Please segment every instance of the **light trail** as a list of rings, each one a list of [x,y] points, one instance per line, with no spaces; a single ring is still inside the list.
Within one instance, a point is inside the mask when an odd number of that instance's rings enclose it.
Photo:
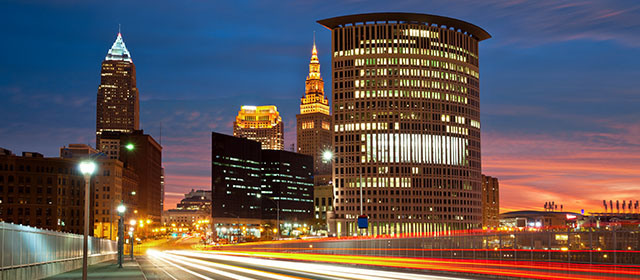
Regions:
[[[386,280],[409,279],[423,280],[446,279],[460,279],[462,278],[431,276],[413,273],[391,272],[380,270],[348,267],[332,265],[288,261],[278,260],[270,260],[226,255],[209,252],[177,251],[169,251],[167,254],[188,256],[198,258],[203,258],[221,261],[229,261],[233,262],[246,263],[263,267],[292,270],[302,272],[306,272],[333,277],[341,277],[341,279]]]
[[[436,259],[401,257],[390,257],[351,255],[330,255],[326,254],[242,251],[203,251],[176,250],[163,252],[151,251],[149,255],[179,268],[184,271],[207,280],[210,274],[240,280],[267,279],[278,279],[289,280],[312,279],[392,280],[407,279],[426,280],[455,278],[427,275],[426,273],[448,272],[461,273],[462,277],[475,277],[483,275],[524,278],[573,280],[582,279],[637,279],[640,274],[640,266],[624,269],[614,266],[586,266],[558,263],[515,261],[492,261],[460,259]],[[397,271],[396,269],[412,269],[412,272]]]
[[[640,275],[640,271],[612,269],[584,269],[556,266],[515,265],[510,263],[494,263],[482,261],[456,260],[451,259],[441,260],[410,258],[343,255],[310,254],[302,253],[260,252],[244,251],[238,251],[232,252],[226,251],[216,253],[221,254],[226,254],[240,256],[246,256],[303,261],[315,261],[329,263],[354,264],[388,267],[406,268],[439,271],[437,270],[478,274],[497,275],[513,277],[533,278],[542,279],[583,279],[587,277],[594,279],[610,279],[614,277],[622,278],[630,275],[630,279],[636,279]],[[568,273],[562,272],[574,272],[574,274]],[[587,273],[585,274],[575,274],[577,273]],[[547,270],[554,270],[553,272]]]
[[[397,257],[389,256],[383,258],[392,258],[414,263],[435,262],[455,264],[459,264],[464,263],[474,265],[480,264],[486,266],[508,266],[520,268],[541,269],[567,271],[597,273],[608,273],[612,271],[619,274],[637,275],[640,276],[640,265],[599,264],[594,265],[573,263],[557,262],[527,261],[509,260],[486,260],[456,259],[436,258],[427,256],[421,257]],[[275,251],[297,250],[304,251],[334,251],[365,251],[369,250],[374,251],[381,250],[379,251],[428,250],[441,250],[445,251],[466,250],[474,250],[472,249],[400,249],[392,248],[388,249],[384,248],[311,248],[297,247],[295,248],[269,248],[266,250],[263,248],[245,248],[249,250],[243,250],[239,251],[229,250],[226,252],[241,252],[246,253],[251,252],[266,253],[277,253]],[[344,256],[356,258],[358,257],[365,258],[374,258],[377,256],[371,256],[352,254],[336,254],[310,253],[288,252],[285,254],[307,254],[329,256]],[[514,250],[487,250],[493,252],[507,253]],[[559,250],[555,253],[561,253]],[[592,268],[585,268],[587,266]]]
[[[214,280],[214,279],[203,275],[185,268],[165,259],[165,258],[159,255],[162,253],[149,252],[148,250],[148,254],[153,257],[157,258],[157,259],[173,266],[181,270],[198,277],[207,280]]]
[[[212,279],[197,273],[175,264],[171,262],[174,261],[186,266],[187,266],[202,270],[215,274],[239,280],[254,280],[266,278],[288,280],[300,280],[305,278],[294,277],[268,272],[228,265],[203,261],[198,259],[184,257],[173,254],[170,255],[164,252],[150,251],[149,256],[162,260],[199,277],[205,277],[205,279]],[[219,269],[229,270],[261,277],[259,278],[250,278],[237,274],[224,271]]]

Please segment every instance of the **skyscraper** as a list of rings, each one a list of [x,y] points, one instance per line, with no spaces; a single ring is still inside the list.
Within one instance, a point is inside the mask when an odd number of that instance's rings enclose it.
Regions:
[[[139,94],[136,84],[136,77],[135,66],[132,61],[131,56],[123,41],[121,33],[118,33],[116,40],[109,51],[105,59],[102,63],[101,76],[101,83],[98,89],[97,100],[96,135],[96,148],[101,151],[100,139],[103,132],[108,131],[122,132],[129,133],[135,130],[139,129]]]
[[[260,197],[261,191],[261,150],[259,142],[212,132],[212,217],[217,222],[227,217],[229,223],[236,222],[236,218],[240,220],[251,219],[257,220],[261,219],[261,201]],[[253,223],[259,224],[259,221],[253,221]],[[245,221],[244,223],[252,223]]]
[[[104,148],[100,151],[104,153],[110,158],[114,158],[118,159],[124,163],[125,172],[132,171],[138,179],[137,189],[132,189],[123,183],[123,198],[126,204],[132,204],[137,212],[137,218],[150,219],[154,222],[160,222],[162,211],[162,197],[163,179],[162,156],[162,146],[156,142],[154,138],[140,130],[135,130],[131,133],[115,132],[106,132],[102,135],[101,144]]]
[[[320,73],[320,64],[318,59],[316,45],[314,40],[311,59],[309,66],[309,74],[306,79],[305,86],[305,94],[301,99],[300,114],[296,115],[297,123],[297,151],[300,153],[313,156],[314,162],[314,175],[331,175],[331,165],[322,162],[322,153],[326,150],[331,150],[331,118],[328,100],[324,95],[324,82]]]
[[[312,169],[313,163],[311,156],[287,151],[269,150],[262,150],[261,155],[261,168],[262,172],[261,177],[261,195],[268,199],[263,199],[262,204],[262,215],[263,219],[277,219],[278,205],[281,212],[279,216],[281,221],[293,221],[302,224],[313,217],[313,173]]]
[[[448,17],[410,13],[372,13],[338,17],[317,21],[332,31],[332,53],[334,144],[335,153],[333,171],[336,219],[337,223],[333,229],[342,234],[354,234],[357,230],[356,218],[362,213],[369,216],[368,234],[409,233],[474,228],[481,226],[482,212],[481,183],[478,43],[491,37],[486,31],[472,24]],[[360,209],[360,189],[363,185],[363,207]]]
[[[234,136],[253,140],[261,143],[262,149],[283,150],[284,148],[284,137],[282,120],[277,110],[277,107],[272,105],[268,105],[264,106],[242,106],[234,123]]]
[[[483,207],[482,223],[483,227],[498,227],[500,222],[499,219],[499,212],[500,208],[499,197],[499,183],[498,178],[483,175],[482,176],[482,209]]]

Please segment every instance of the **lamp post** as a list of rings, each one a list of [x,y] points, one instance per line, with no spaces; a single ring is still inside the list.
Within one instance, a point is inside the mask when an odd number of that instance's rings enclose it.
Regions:
[[[119,215],[118,230],[118,264],[119,268],[122,268],[123,257],[124,243],[124,212],[126,211],[126,207],[122,203],[117,207],[118,217]]]
[[[83,262],[82,279],[85,280],[87,279],[88,267],[88,240],[90,209],[89,210],[90,202],[90,184],[91,176],[94,172],[96,168],[95,162],[89,161],[84,161],[79,164],[79,168],[84,177],[86,186],[85,187],[85,194],[84,225],[83,248]]]
[[[280,232],[280,213],[279,200],[275,200],[272,198],[267,196],[266,198],[267,198],[276,204],[277,208],[277,239],[280,240],[281,233]],[[261,198],[261,196],[262,195],[258,194],[258,198]]]
[[[360,203],[360,214],[359,218],[364,216],[363,211],[363,183],[364,183],[362,179],[362,168],[361,165],[358,169],[359,171],[359,175],[360,179],[359,183]],[[325,161],[329,161],[333,159],[333,153],[330,151],[324,151],[323,154],[323,158]],[[356,163],[353,161],[348,157],[344,157],[345,160],[350,163]]]
[[[130,254],[131,260],[134,260],[134,233],[136,222],[137,221],[133,219],[129,221],[131,226],[129,230],[130,242]]]

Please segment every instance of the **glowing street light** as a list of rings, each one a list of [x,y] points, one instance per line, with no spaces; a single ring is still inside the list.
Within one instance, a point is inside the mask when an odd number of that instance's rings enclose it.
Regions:
[[[92,161],[82,161],[79,165],[79,170],[83,175],[85,179],[85,194],[84,225],[83,248],[83,262],[82,279],[85,280],[87,279],[88,265],[88,243],[89,221],[90,211],[89,207],[90,197],[90,181],[92,175],[96,169],[96,164]]]
[[[126,209],[125,205],[121,204],[119,206],[118,204],[116,211],[117,209],[118,214],[121,215],[126,211]]]
[[[333,158],[333,153],[331,151],[327,150],[325,151],[324,151],[322,156],[324,161],[328,162],[329,161]]]
[[[130,143],[129,143],[124,147],[128,150],[131,151],[135,149],[135,148],[134,144]]]

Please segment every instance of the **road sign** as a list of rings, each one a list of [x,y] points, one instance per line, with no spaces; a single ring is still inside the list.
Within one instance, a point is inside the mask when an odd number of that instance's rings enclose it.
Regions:
[[[366,215],[360,215],[357,220],[358,226],[358,228],[363,229],[364,229],[368,228],[368,216]]]

